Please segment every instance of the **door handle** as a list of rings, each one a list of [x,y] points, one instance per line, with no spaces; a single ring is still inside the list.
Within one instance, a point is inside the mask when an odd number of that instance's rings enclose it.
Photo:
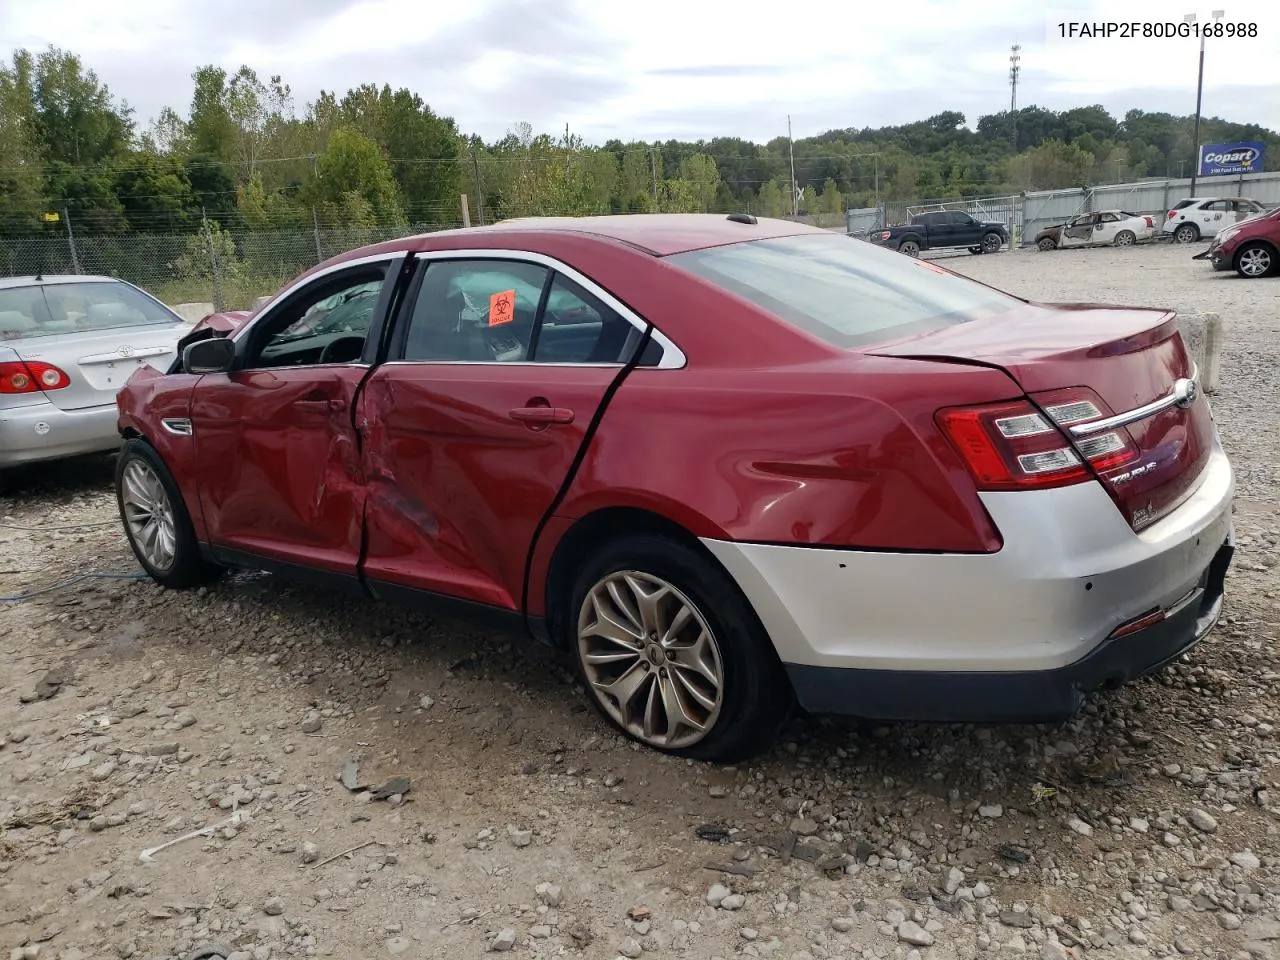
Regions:
[[[546,406],[529,406],[511,409],[508,415],[514,420],[531,425],[570,424],[575,420],[575,412],[571,409]]]
[[[325,400],[313,399],[295,400],[293,405],[303,411],[317,413],[340,412],[347,408],[345,401],[338,399]]]

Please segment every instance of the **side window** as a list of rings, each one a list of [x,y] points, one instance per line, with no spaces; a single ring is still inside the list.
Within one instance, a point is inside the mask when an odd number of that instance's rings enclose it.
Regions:
[[[1227,201],[1219,200],[1204,204],[1203,208],[1205,211],[1218,212],[1224,212],[1227,208]]]
[[[549,272],[545,267],[513,260],[435,260],[427,263],[409,322],[403,352],[405,361],[518,362],[528,360],[539,302]]]
[[[1099,221],[1103,223],[1111,223],[1118,222],[1119,218],[1115,214],[1109,213],[1104,213],[1099,217]]]
[[[536,335],[532,358],[535,362],[558,363],[621,363],[638,342],[641,334],[631,323],[581,286],[558,272],[553,279],[542,320]]]
[[[951,220],[953,224],[961,226],[974,226],[975,220],[970,214],[962,212],[956,212],[951,214]]]
[[[255,334],[255,350],[246,366],[256,368],[356,362],[361,357],[385,277],[386,266],[373,266],[321,279],[292,297],[264,319],[265,327]]]

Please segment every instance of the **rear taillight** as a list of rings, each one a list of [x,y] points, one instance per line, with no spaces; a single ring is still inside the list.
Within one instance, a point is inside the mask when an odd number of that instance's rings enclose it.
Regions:
[[[888,240],[891,236],[891,231],[882,231],[880,234],[880,240]]]
[[[0,362],[0,394],[22,394],[61,389],[70,385],[70,380],[65,372],[53,365],[36,361],[17,361],[15,362]]]
[[[1173,219],[1176,215],[1177,211],[1175,210],[1170,210],[1167,215],[1167,219]]]
[[[1146,224],[1149,229],[1154,229],[1154,219],[1150,216],[1144,216],[1144,220]]]
[[[981,490],[1043,489],[1083,482],[1137,457],[1137,450],[1125,429],[1095,433],[1076,439],[1074,447],[1064,432],[1066,428],[1102,418],[1109,414],[1101,400],[1088,389],[1071,389],[1036,395],[1037,405],[1027,400],[973,407],[944,409],[936,415],[940,427],[960,455]]]

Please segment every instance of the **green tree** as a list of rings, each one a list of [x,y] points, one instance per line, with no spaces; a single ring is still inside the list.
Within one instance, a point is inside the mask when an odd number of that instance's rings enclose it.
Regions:
[[[33,87],[36,124],[47,160],[80,166],[95,165],[115,158],[127,151],[133,132],[131,108],[118,102],[93,71],[85,69],[79,57],[51,46],[35,58]]]
[[[112,186],[131,230],[142,232],[179,232],[188,229],[190,217],[197,207],[184,166],[175,157],[141,150],[124,159],[117,168]]]
[[[834,178],[829,177],[824,183],[819,202],[820,212],[831,214],[844,212],[844,199]]]
[[[43,169],[32,82],[33,62],[29,53],[20,51],[14,55],[11,67],[0,67],[0,233],[20,235],[41,230],[43,207]]]
[[[679,169],[680,179],[684,180],[692,191],[695,203],[694,210],[706,212],[712,209],[720,183],[720,177],[713,157],[702,153],[695,153],[682,160]]]
[[[352,200],[357,198],[367,205],[367,214],[362,214],[362,219],[372,218],[374,224],[401,227],[407,223],[398,202],[395,182],[390,169],[376,142],[348,124],[335,130],[325,150],[316,161],[317,178],[309,185],[308,199],[319,207],[326,208],[326,222],[340,222],[341,210],[352,211]]]

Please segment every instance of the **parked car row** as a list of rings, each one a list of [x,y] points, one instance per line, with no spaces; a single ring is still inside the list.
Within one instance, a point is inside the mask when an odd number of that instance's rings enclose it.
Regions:
[[[1222,227],[1214,236],[1207,250],[1195,256],[1194,260],[1209,260],[1214,270],[1220,271],[1234,269],[1242,278],[1251,279],[1280,275],[1280,205],[1268,210],[1262,210],[1249,217]]]

